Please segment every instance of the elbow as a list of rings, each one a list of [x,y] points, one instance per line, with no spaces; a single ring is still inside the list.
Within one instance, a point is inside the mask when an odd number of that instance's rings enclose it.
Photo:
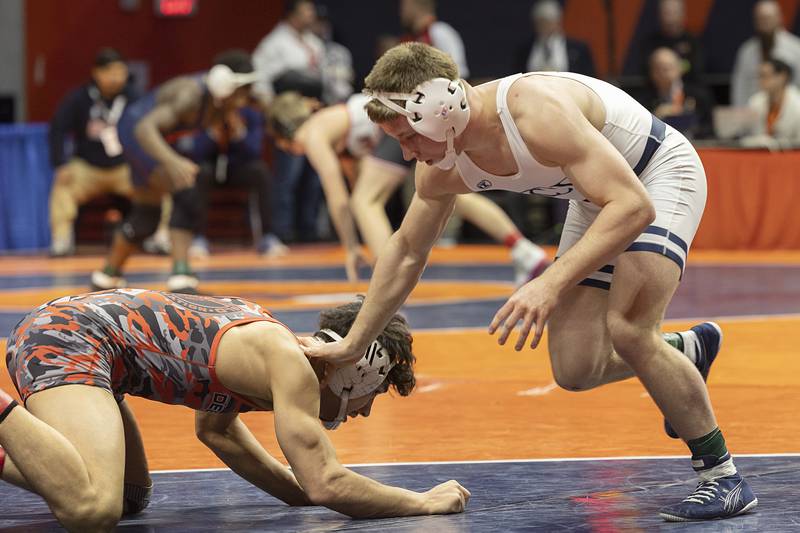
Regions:
[[[195,429],[195,434],[199,441],[211,449],[217,448],[221,439],[225,439],[225,435],[217,430],[202,424],[196,424]]]
[[[331,507],[335,506],[342,492],[337,487],[338,483],[344,477],[344,473],[339,469],[326,472],[320,472],[316,478],[304,484],[303,489],[308,499],[312,505]]]
[[[212,447],[212,443],[214,442],[215,434],[214,432],[206,428],[202,427],[195,427],[195,434],[199,441],[208,447]]]
[[[656,219],[656,211],[654,206],[652,202],[647,198],[644,203],[640,210],[641,222],[643,229],[652,224]]]
[[[637,229],[637,233],[641,232],[654,222],[656,218],[656,211],[652,202],[647,196],[639,198],[635,203],[632,203],[625,217],[626,223]]]

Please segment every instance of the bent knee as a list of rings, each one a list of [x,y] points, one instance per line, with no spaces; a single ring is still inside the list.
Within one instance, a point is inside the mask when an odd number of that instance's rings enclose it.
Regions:
[[[599,385],[598,376],[601,372],[602,366],[597,364],[597,359],[584,350],[555,349],[550,347],[551,363],[554,380],[559,387],[567,391],[578,392],[593,389]]]
[[[619,313],[608,312],[607,322],[612,345],[617,354],[629,364],[647,357],[654,353],[660,336],[655,326],[637,324],[629,320]]]
[[[123,508],[122,501],[111,501],[104,498],[98,499],[88,499],[71,505],[67,508],[54,511],[59,521],[70,531],[112,531],[121,518]]]

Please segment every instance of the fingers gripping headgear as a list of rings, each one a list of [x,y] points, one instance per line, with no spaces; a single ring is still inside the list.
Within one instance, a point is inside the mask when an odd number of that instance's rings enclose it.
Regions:
[[[456,156],[452,140],[466,129],[470,115],[470,109],[462,83],[458,80],[449,80],[445,78],[434,78],[419,85],[409,94],[364,90],[365,94],[373,96],[390,109],[405,116],[414,131],[432,140],[439,142],[447,141],[447,150],[444,159],[436,164],[441,168],[452,168]],[[393,100],[405,101],[405,107],[396,104]]]
[[[328,429],[332,430],[337,428],[347,415],[346,411],[349,399],[368,395],[378,389],[384,382],[388,376],[389,372],[395,365],[390,355],[380,342],[376,340],[370,345],[361,359],[354,364],[338,368],[329,379],[328,386],[334,394],[341,399],[340,408],[336,419],[332,421],[323,421],[324,426]],[[320,331],[334,340],[341,341],[342,337],[331,329],[324,329]]]
[[[209,70],[206,81],[209,91],[213,97],[223,99],[232,95],[238,88],[255,82],[258,78],[258,72],[240,73],[233,72],[231,68],[226,65],[221,64],[217,64]]]

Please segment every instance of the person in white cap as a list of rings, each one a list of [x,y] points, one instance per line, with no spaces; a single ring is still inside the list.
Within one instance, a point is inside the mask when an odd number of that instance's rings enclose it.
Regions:
[[[623,91],[603,81],[573,73],[555,72],[518,74],[473,87],[460,78],[451,58],[426,44],[413,43],[396,46],[381,57],[365,80],[366,91],[374,98],[366,107],[371,119],[399,141],[406,154],[427,164],[417,164],[416,193],[402,224],[378,259],[363,308],[345,340],[322,346],[306,346],[306,354],[340,364],[354,361],[402,304],[420,277],[430,250],[451,213],[457,194],[496,189],[571,199],[555,263],[540,276],[518,289],[497,312],[488,328],[503,345],[521,321],[522,325],[514,348],[522,350],[532,332],[531,348],[537,347],[548,323],[550,360],[556,382],[566,390],[579,391],[637,376],[665,416],[667,434],[685,440],[692,454],[692,465],[700,477],[697,489],[684,502],[661,509],[664,519],[677,521],[725,518],[752,510],[758,501],[735,467],[716,422],[704,381],[720,348],[722,333],[718,325],[707,322],[666,338],[660,333],[664,314],[682,276],[688,250],[702,216],[706,198],[705,173],[697,153],[685,137],[659,120]]]
[[[122,274],[127,260],[157,228],[161,217],[162,198],[171,196],[172,210],[169,222],[173,270],[167,281],[168,290],[176,292],[196,292],[199,280],[189,267],[188,251],[195,233],[200,205],[195,184],[199,167],[195,159],[205,155],[195,145],[201,142],[213,147],[220,141],[214,132],[227,128],[230,114],[237,114],[249,101],[251,86],[257,78],[248,54],[240,50],[230,50],[219,55],[210,70],[193,76],[180,76],[169,80],[126,108],[117,126],[122,152],[130,167],[134,187],[131,211],[116,232],[104,267],[91,273],[91,286],[94,291],[125,287],[127,283]]]

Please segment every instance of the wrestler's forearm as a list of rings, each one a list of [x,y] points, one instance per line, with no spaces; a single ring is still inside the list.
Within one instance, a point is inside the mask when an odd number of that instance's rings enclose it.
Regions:
[[[541,276],[561,290],[565,290],[576,285],[595,271],[607,264],[614,258],[626,250],[630,245],[655,218],[655,213],[651,203],[632,200],[626,201],[611,201],[603,207],[593,223],[589,227],[582,238],[556,261],[552,267]]]
[[[356,347],[365,349],[380,333],[391,318],[399,309],[417,283],[425,267],[430,250],[415,252],[399,231],[393,235],[382,251],[376,263],[365,301],[348,336]]]
[[[292,506],[310,505],[308,498],[298,483],[294,475],[289,469],[267,453],[241,420],[237,418],[224,432],[208,432],[200,438],[227,466],[241,477],[271,495]]]
[[[355,223],[350,207],[350,196],[345,183],[337,156],[333,149],[326,143],[325,139],[312,138],[306,151],[308,158],[319,175],[328,208],[334,227],[342,245],[349,250],[356,248],[358,244],[358,240]]]
[[[165,164],[179,156],[163,138],[154,121],[150,117],[146,116],[136,126],[134,132],[136,139],[141,145],[144,151],[160,163]]]
[[[430,513],[426,506],[427,501],[424,494],[397,487],[385,485],[344,468],[340,468],[338,475],[333,478],[319,503],[329,508],[354,518],[374,518],[422,515]]]

